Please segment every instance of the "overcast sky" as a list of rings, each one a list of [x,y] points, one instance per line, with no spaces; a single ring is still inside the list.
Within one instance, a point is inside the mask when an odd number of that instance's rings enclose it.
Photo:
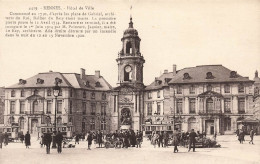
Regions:
[[[103,34],[89,35],[85,38],[78,39],[64,38],[40,39],[39,38],[29,39],[6,38],[3,36],[4,30],[4,26],[3,17],[7,15],[9,11],[24,10],[30,6],[35,5],[39,5],[39,2],[15,3],[0,1],[0,28],[1,32],[0,43],[0,86],[9,86],[18,82],[19,78],[26,79],[35,75],[41,72],[47,72],[50,70],[66,73],[80,73],[80,68],[86,68],[86,74],[94,74],[94,70],[100,70],[102,75],[112,86],[116,86],[117,78],[117,65],[116,61],[117,55],[122,47],[121,39],[124,31],[128,26],[130,14],[130,7],[132,4],[132,15],[134,24],[134,28],[138,30],[141,41],[140,50],[146,61],[144,65],[144,81],[145,85],[149,84],[166,69],[172,71],[172,65],[176,64],[178,70],[187,67],[193,67],[199,65],[221,64],[230,69],[236,71],[243,76],[248,76],[253,79],[255,70],[260,71],[260,1],[252,0],[248,1],[240,0],[214,0],[191,0],[159,1],[151,1],[147,2],[135,1],[128,2],[112,0],[110,1],[102,1],[102,5],[97,3],[87,2],[77,4],[82,5],[93,5],[97,11],[114,11],[117,16],[117,34]],[[51,4],[58,5],[57,1]],[[66,6],[65,3],[59,5]]]

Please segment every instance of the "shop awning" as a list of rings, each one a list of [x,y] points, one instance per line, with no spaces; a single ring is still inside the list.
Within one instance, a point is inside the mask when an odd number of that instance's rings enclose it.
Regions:
[[[237,121],[237,123],[260,123],[260,120],[253,118],[250,117]]]

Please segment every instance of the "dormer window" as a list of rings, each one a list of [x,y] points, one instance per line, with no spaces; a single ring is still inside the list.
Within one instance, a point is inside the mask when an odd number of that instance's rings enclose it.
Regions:
[[[184,73],[183,76],[183,80],[187,80],[191,79],[190,75],[188,73]]]
[[[15,90],[12,90],[11,93],[11,97],[15,97]]]
[[[96,82],[96,86],[95,84],[96,87],[101,87],[101,86],[100,82]]]
[[[238,76],[237,77],[237,72],[235,71],[231,71],[230,74],[230,78],[237,78]]]
[[[20,79],[19,80],[19,85],[23,85],[26,84],[26,80]]]
[[[90,86],[89,81],[86,81],[84,85],[87,87],[89,87]]]
[[[206,77],[206,79],[213,79],[214,77],[212,73],[213,72],[207,72]]]
[[[43,84],[44,82],[44,80],[39,78],[37,78],[37,83],[35,84]]]
[[[164,82],[168,84],[170,82],[171,78],[165,78],[164,80],[166,81]]]
[[[156,83],[154,84],[159,85],[163,82],[160,80],[159,81],[156,77],[155,82]]]

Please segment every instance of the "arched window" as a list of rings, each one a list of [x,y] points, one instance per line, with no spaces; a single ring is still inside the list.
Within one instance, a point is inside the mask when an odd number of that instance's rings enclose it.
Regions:
[[[207,112],[212,112],[214,108],[213,107],[213,102],[212,98],[208,98],[206,101],[206,108]]]
[[[33,103],[33,113],[38,111],[38,101],[36,99]]]
[[[131,42],[127,42],[126,47],[126,53],[132,54],[130,53],[132,53],[132,47]]]
[[[8,121],[10,124],[14,123],[14,118],[15,117],[11,116]]]
[[[71,117],[70,116],[69,121],[72,125],[73,121],[73,118]]]
[[[130,65],[128,65],[124,67],[124,81],[130,81],[131,80],[131,76],[132,68]]]
[[[102,93],[102,100],[105,100],[106,98],[106,93]]]
[[[46,117],[46,123],[48,127],[51,123],[51,117],[49,116]]]
[[[57,119],[57,125],[61,125],[62,123],[62,119],[63,118],[59,117]]]

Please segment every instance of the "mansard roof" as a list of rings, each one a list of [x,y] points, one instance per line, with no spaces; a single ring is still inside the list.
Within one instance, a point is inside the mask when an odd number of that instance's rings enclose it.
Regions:
[[[168,86],[169,81],[173,78],[173,72],[169,72],[167,73],[163,73],[160,77],[156,78],[155,79],[150,85],[146,86],[145,90],[155,90],[160,89],[164,87]]]
[[[234,71],[232,71],[225,67],[221,65],[204,65],[200,66],[192,67],[182,69],[177,72],[177,73],[169,83],[170,84],[179,84],[198,83],[213,83],[232,82],[250,82],[254,83],[247,77],[244,77],[238,74]]]
[[[40,73],[36,75],[25,80],[26,82],[22,84],[19,83],[19,82],[15,84],[8,87],[7,88],[7,89],[16,88],[29,88],[46,87],[53,87],[55,84],[55,78],[58,78],[62,80],[62,82],[60,84],[61,87],[71,87],[71,85],[68,81],[62,74],[63,73],[57,72],[46,72],[44,73]],[[41,83],[38,83],[38,79],[41,79]]]
[[[32,77],[25,80],[23,80],[27,82],[20,84],[22,83],[18,83],[11,86],[7,87],[7,89],[18,88],[28,88],[47,87],[53,87],[55,84],[55,78],[60,78],[63,82],[59,85],[62,87],[69,87],[86,89],[95,90],[108,90],[112,89],[111,85],[101,76],[97,77],[94,75],[84,75],[81,79],[80,74],[74,73],[67,73],[51,72],[47,72],[45,73],[40,73]],[[38,79],[40,79],[41,83],[37,83]]]

